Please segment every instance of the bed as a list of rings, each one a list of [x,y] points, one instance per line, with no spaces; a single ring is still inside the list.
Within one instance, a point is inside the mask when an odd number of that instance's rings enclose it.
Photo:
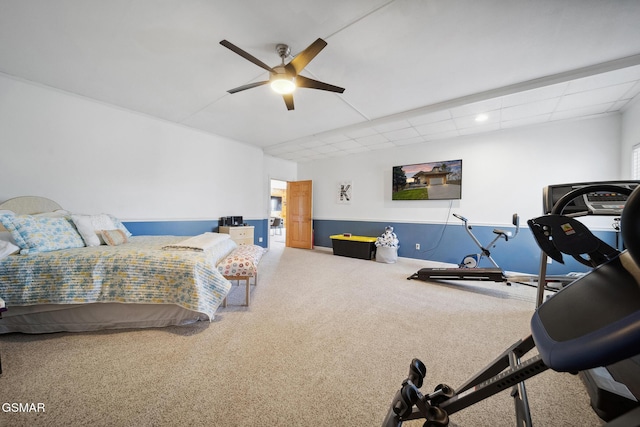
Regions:
[[[192,238],[184,236],[132,236],[121,222],[112,215],[76,215],[65,211],[54,201],[39,197],[18,197],[0,204],[0,296],[8,306],[0,321],[0,333],[46,333],[66,331],[73,332],[128,328],[161,327],[211,320],[232,286],[222,275],[215,266],[238,246],[226,235],[207,233],[199,237],[208,239],[205,246],[194,247],[182,244]]]

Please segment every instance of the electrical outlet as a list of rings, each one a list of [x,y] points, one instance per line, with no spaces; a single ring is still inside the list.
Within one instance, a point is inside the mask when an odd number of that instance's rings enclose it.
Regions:
[[[418,250],[420,250],[420,244],[418,243],[415,244],[415,249]]]
[[[263,238],[261,237],[259,237],[259,241],[260,243],[263,242]]]

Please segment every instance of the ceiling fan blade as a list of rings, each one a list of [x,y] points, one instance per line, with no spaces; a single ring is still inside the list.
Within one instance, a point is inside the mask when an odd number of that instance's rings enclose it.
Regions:
[[[245,51],[226,40],[221,40],[220,44],[226,47],[234,52],[239,55],[262,68],[272,72],[272,68],[266,64]]]
[[[341,87],[336,86],[315,80],[299,75],[296,78],[296,86],[301,87],[316,89],[328,91],[332,92],[343,93],[345,89]]]
[[[294,110],[294,106],[293,95],[291,94],[284,94],[283,97],[284,100],[288,110],[290,110],[288,111]]]
[[[257,82],[248,84],[228,90],[227,92],[231,94],[263,85],[269,83],[269,81],[260,81],[262,82]]]
[[[299,74],[318,53],[327,46],[327,42],[320,38],[319,38],[304,50],[298,54],[287,64],[285,68],[291,73]]]

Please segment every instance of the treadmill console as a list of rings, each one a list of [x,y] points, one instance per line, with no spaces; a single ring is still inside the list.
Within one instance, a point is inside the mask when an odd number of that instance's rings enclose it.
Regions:
[[[589,193],[583,196],[586,205],[590,212],[595,215],[620,215],[625,205],[627,196],[622,194],[609,192],[592,192],[594,193]]]
[[[598,191],[579,196],[568,204],[563,211],[564,214],[587,213],[591,215],[598,215],[613,216],[620,215],[625,205],[627,196],[619,193],[602,191]],[[543,210],[544,214],[549,214],[557,201],[562,197],[571,191],[590,185],[613,185],[631,189],[635,189],[640,183],[640,181],[602,181],[600,182],[589,182],[566,184],[551,185],[543,188]]]

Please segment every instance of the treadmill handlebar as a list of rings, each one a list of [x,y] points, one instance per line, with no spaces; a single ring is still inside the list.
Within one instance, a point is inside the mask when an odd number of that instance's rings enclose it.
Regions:
[[[561,215],[564,213],[564,209],[576,198],[593,192],[611,192],[621,194],[628,196],[633,192],[633,189],[623,187],[611,184],[595,184],[593,185],[589,185],[575,189],[565,194],[559,199],[556,202],[551,209],[550,214],[557,214]],[[586,211],[585,215],[593,214],[593,211]]]

